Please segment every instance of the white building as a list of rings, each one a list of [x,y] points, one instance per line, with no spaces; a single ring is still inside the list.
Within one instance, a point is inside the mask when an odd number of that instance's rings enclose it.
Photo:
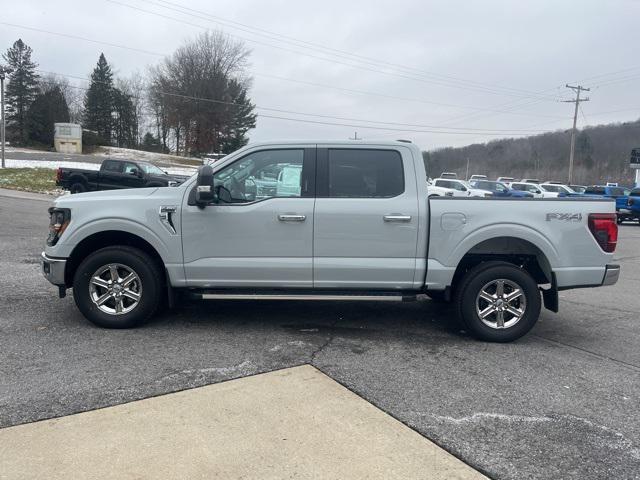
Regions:
[[[82,130],[81,125],[70,123],[54,123],[54,147],[57,152],[66,153],[82,153]]]

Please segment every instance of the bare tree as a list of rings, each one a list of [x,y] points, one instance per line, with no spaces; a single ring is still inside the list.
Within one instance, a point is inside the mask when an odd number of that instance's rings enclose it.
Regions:
[[[233,145],[246,143],[246,132],[255,126],[255,114],[247,93],[250,81],[245,72],[250,51],[241,42],[235,41],[223,33],[215,31],[202,33],[192,41],[185,44],[151,71],[150,94],[150,104],[155,116],[158,135],[165,146],[168,129],[173,133],[176,151],[188,154],[196,154],[216,151]],[[230,135],[234,135],[235,143],[228,140]]]

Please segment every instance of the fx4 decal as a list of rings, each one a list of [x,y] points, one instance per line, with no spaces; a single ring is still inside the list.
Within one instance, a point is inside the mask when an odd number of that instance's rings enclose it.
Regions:
[[[558,220],[562,221],[573,222],[581,222],[582,218],[582,213],[546,213],[546,221]]]

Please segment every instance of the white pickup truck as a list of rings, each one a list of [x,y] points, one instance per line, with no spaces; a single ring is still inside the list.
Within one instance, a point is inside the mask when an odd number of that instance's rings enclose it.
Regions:
[[[453,301],[459,318],[476,337],[490,341],[511,341],[527,333],[537,321],[543,301],[548,310],[558,311],[558,290],[615,284],[620,267],[611,263],[618,236],[613,200],[457,198],[429,196],[421,150],[409,142],[288,142],[252,144],[211,165],[206,165],[180,186],[95,192],[59,197],[50,211],[50,231],[42,257],[43,276],[59,287],[60,297],[71,287],[77,307],[92,322],[102,327],[125,328],[145,322],[163,305],[173,305],[176,291],[186,291],[203,299],[228,300],[237,299],[355,301],[408,301],[422,294],[444,301]]]

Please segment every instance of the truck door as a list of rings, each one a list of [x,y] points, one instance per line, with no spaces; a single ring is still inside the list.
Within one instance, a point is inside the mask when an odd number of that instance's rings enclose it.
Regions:
[[[312,257],[315,178],[315,145],[301,145],[288,148],[258,149],[250,152],[214,172],[214,186],[222,186],[228,194],[229,203],[215,203],[200,209],[195,203],[195,186],[191,189],[183,206],[182,222],[184,266],[188,286],[205,288],[224,287],[312,287]]]
[[[141,167],[135,163],[130,162],[126,162],[124,165],[123,175],[120,181],[122,186],[120,188],[140,188],[144,186],[147,180],[144,177],[145,173]]]
[[[402,147],[392,147],[380,149],[337,146],[317,149],[317,195],[314,219],[314,287],[327,288],[412,289],[416,266],[418,221],[418,202],[416,174],[410,150]]]
[[[98,185],[98,190],[108,190],[122,188],[121,181],[123,173],[124,162],[117,160],[104,160],[101,166],[99,174]]]

